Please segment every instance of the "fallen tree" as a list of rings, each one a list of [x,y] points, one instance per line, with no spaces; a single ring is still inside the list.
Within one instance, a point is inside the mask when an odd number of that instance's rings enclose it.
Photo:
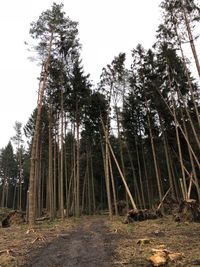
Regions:
[[[141,210],[133,210],[135,209],[128,211],[127,217],[125,221],[125,223],[130,223],[136,221],[142,221],[151,219],[155,219],[163,217],[162,212],[161,214],[160,210],[156,210],[156,211],[144,209],[145,210],[139,209]]]

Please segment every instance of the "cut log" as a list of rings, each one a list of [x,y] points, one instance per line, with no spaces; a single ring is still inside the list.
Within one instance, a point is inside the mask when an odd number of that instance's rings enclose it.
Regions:
[[[167,254],[165,252],[161,251],[159,252],[158,252],[151,256],[149,259],[151,262],[153,266],[157,267],[165,265],[167,262]]]

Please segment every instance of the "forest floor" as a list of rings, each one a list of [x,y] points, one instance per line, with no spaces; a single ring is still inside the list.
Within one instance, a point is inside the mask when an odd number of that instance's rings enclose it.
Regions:
[[[44,222],[35,226],[34,229],[29,229],[27,225],[13,226],[6,228],[0,228],[0,267],[7,267],[21,266],[26,267],[58,267],[66,266],[89,267],[108,267],[133,266],[137,267],[146,266],[150,266],[149,258],[152,254],[152,249],[157,249],[161,247],[174,253],[180,253],[181,256],[173,262],[169,262],[164,266],[186,266],[184,267],[200,266],[200,223],[180,223],[174,222],[171,216],[162,218],[140,222],[136,222],[129,224],[123,224],[124,218],[120,217],[110,220],[104,216],[94,216],[92,217],[82,217],[79,219],[67,219],[63,222],[59,220],[52,222]]]

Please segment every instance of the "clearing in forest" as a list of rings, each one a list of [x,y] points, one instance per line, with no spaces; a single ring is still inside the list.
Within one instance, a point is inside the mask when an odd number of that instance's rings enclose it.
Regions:
[[[101,216],[83,217],[77,219],[69,219],[64,221],[46,222],[36,225],[36,227],[27,231],[27,225],[14,225],[8,228],[0,228],[0,267],[10,266],[25,267],[60,267],[64,266],[91,267],[115,267],[126,266],[145,267],[153,266],[149,260],[155,250],[163,250],[175,257],[174,260],[167,257],[165,266],[174,266],[191,267],[200,266],[200,252],[199,248],[200,240],[200,224],[192,222],[181,223],[175,222],[171,216],[168,216],[154,220],[149,220],[127,224],[123,224],[124,217],[119,217],[108,221],[108,217]]]

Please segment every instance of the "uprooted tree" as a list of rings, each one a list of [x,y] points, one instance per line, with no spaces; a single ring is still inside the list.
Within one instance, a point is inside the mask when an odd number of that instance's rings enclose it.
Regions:
[[[157,213],[152,215],[150,211],[154,207],[165,210],[166,206],[171,207],[175,204],[187,203],[188,209],[192,206],[191,199],[195,199],[198,207],[200,199],[199,181],[200,177],[200,160],[199,156],[200,144],[200,116],[199,85],[192,75],[191,68],[186,57],[183,44],[189,41],[195,58],[195,64],[198,70],[198,60],[195,49],[196,31],[192,32],[193,26],[199,23],[198,14],[199,8],[195,1],[162,1],[163,23],[159,25],[155,45],[150,49],[146,49],[139,43],[132,51],[132,64],[128,70],[125,66],[126,55],[122,53],[115,57],[112,62],[103,68],[99,84],[93,89],[89,75],[85,75],[81,60],[77,24],[67,17],[63,11],[63,5],[53,4],[52,8],[42,13],[38,20],[31,24],[30,33],[37,43],[36,48],[41,67],[41,75],[39,81],[38,99],[37,106],[25,127],[26,136],[31,140],[29,149],[30,157],[30,171],[28,197],[28,215],[29,223],[33,224],[35,219],[46,214],[48,218],[71,216],[79,216],[83,214],[92,214],[108,209],[110,217],[118,213],[118,209],[122,209],[119,203],[123,204],[123,212],[132,209],[129,215],[137,219],[161,216]],[[13,175],[5,169],[4,158],[6,153],[2,149],[0,161],[1,181],[0,187],[2,206],[12,203],[7,184],[11,185]],[[26,203],[25,193],[22,193],[22,203]],[[12,158],[7,157],[10,161],[15,159],[14,154]]]

